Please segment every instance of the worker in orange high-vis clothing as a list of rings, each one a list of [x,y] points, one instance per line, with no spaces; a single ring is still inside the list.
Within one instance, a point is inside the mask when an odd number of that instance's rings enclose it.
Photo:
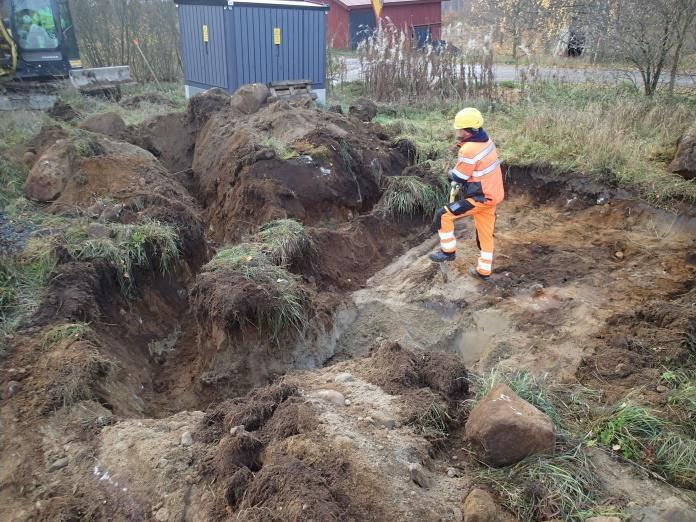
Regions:
[[[454,221],[464,217],[473,217],[476,232],[477,244],[480,251],[476,269],[469,272],[473,275],[487,281],[491,274],[494,248],[494,228],[496,217],[496,207],[504,198],[504,192],[501,168],[495,145],[483,129],[483,116],[476,108],[465,108],[456,115],[454,122],[459,149],[456,166],[448,173],[449,181],[460,185],[459,200],[449,204],[437,212],[434,222],[434,228],[438,231],[440,239],[440,250],[429,257],[435,262],[454,261],[456,253],[456,238],[454,232]]]

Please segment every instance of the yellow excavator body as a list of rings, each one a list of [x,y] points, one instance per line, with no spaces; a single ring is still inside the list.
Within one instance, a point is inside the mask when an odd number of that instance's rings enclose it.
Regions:
[[[17,65],[17,48],[15,43],[11,36],[9,31],[5,26],[1,18],[0,19],[0,57],[5,56],[9,57],[9,60],[0,61],[0,76],[10,75],[15,73]]]

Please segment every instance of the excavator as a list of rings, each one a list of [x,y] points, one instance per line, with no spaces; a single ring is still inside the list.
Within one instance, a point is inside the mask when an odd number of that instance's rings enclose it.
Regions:
[[[83,92],[107,92],[117,90],[123,85],[131,83],[129,66],[120,66],[83,69],[68,0],[0,0],[0,110],[31,109],[45,110],[51,108],[57,99],[57,92],[68,85]]]

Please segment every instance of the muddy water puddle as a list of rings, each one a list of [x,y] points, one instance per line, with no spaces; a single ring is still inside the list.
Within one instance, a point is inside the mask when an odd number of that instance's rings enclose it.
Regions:
[[[462,329],[455,338],[453,344],[453,351],[461,356],[466,365],[473,365],[479,361],[483,355],[491,352],[497,346],[499,335],[508,333],[511,326],[506,316],[494,309],[487,309],[474,312],[472,315],[473,323],[470,327]]]

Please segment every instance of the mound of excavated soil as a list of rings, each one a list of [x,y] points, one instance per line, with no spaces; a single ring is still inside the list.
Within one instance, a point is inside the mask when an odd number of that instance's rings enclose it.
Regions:
[[[232,111],[215,113],[202,129],[196,144],[193,168],[198,194],[215,239],[233,240],[271,219],[290,217],[310,224],[343,221],[360,212],[368,211],[379,198],[381,176],[398,175],[409,164],[410,158],[403,144],[394,144],[380,131],[343,116],[314,108],[298,107],[285,102],[275,102],[248,116],[241,116]]]
[[[45,210],[52,213],[83,214],[99,219],[126,223],[135,222],[146,217],[175,225],[181,235],[183,251],[187,259],[200,263],[206,256],[206,249],[203,237],[203,226],[194,201],[183,186],[171,177],[150,153],[136,146],[94,134],[86,133],[74,138],[59,140],[40,157],[30,172],[24,186],[24,192],[29,199],[51,204]]]

